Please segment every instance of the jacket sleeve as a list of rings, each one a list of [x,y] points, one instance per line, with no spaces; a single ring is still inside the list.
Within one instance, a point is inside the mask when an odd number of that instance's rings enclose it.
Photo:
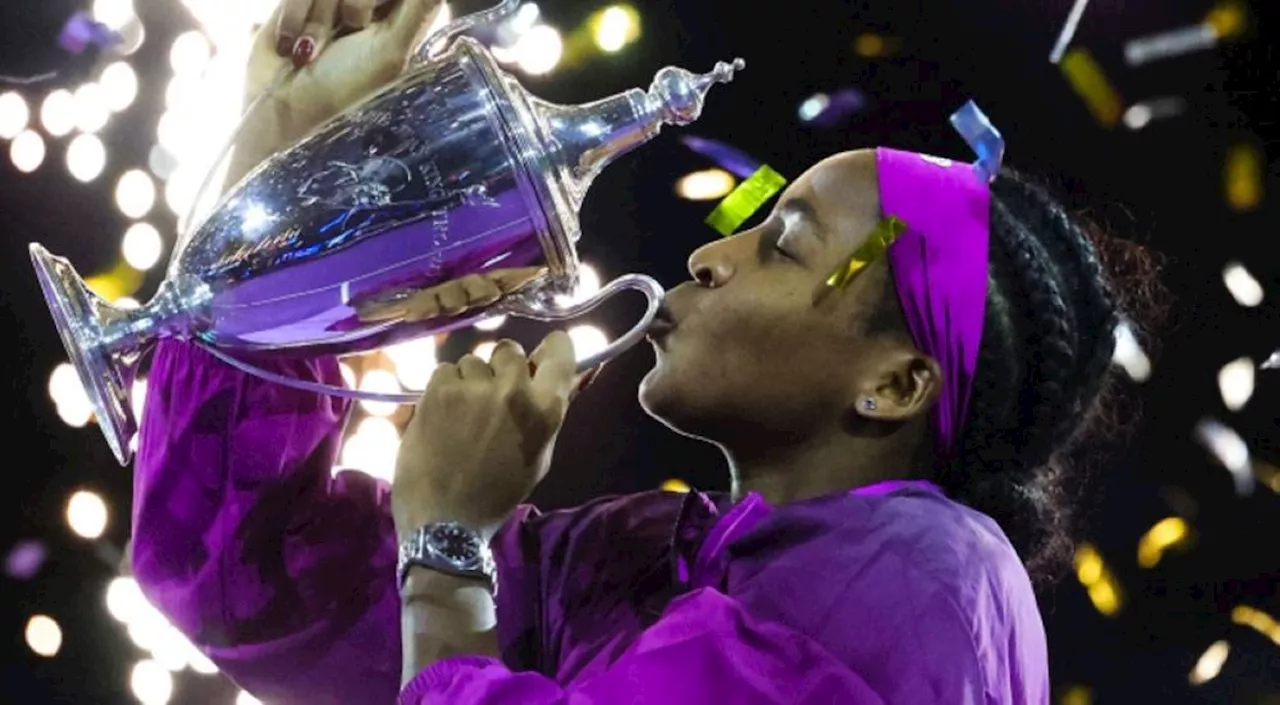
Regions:
[[[282,387],[234,370],[193,345],[167,340],[159,345],[150,376],[134,482],[133,572],[146,597],[240,686],[277,705],[394,701],[400,676],[399,601],[394,585],[395,539],[387,485],[361,473],[332,473],[349,404],[341,400]],[[285,360],[275,358],[255,361],[274,372],[308,380],[341,384],[337,359]]]

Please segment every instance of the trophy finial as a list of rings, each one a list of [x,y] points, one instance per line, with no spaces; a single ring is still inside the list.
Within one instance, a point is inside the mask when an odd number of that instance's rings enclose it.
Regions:
[[[662,115],[663,122],[680,126],[691,124],[700,117],[706,96],[712,86],[718,83],[728,83],[732,81],[736,72],[745,69],[745,60],[736,57],[732,62],[718,62],[710,72],[699,75],[678,67],[665,67],[657,73],[648,94],[648,98],[654,111]]]

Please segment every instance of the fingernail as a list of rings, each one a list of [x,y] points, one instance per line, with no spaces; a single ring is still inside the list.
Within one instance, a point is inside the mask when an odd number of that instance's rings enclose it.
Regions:
[[[277,48],[277,54],[282,57],[287,57],[291,55],[296,42],[292,37],[282,36],[278,39]]]
[[[298,39],[293,47],[292,54],[292,58],[295,68],[302,68],[311,62],[315,48],[315,40],[310,37],[305,36]]]

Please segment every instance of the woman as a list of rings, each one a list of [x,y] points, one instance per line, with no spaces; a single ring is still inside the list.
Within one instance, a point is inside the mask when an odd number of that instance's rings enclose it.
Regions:
[[[152,368],[135,482],[134,573],[148,596],[237,682],[269,703],[386,703],[438,703],[1047,703],[1049,694],[1045,639],[1028,571],[1046,576],[1067,551],[1053,455],[1075,436],[1105,384],[1118,310],[1095,251],[1083,233],[1045,193],[1006,173],[989,187],[961,165],[889,150],[837,154],[794,181],[762,226],[702,247],[689,260],[693,280],[673,290],[653,339],[658,361],[639,391],[644,408],[675,430],[721,446],[732,470],[731,495],[653,493],[597,500],[577,509],[543,514],[521,503],[545,475],[555,437],[580,381],[567,335],[553,334],[531,355],[505,340],[487,363],[471,356],[437,369],[404,439],[392,489],[354,472],[330,477],[348,404],[254,380],[179,342],[162,343]],[[289,141],[278,117],[310,111],[285,105],[239,153],[242,170]],[[387,77],[323,51],[305,69],[373,87]],[[401,21],[423,22],[432,3],[404,1],[389,20],[335,41],[331,49],[352,48]],[[336,360],[259,361],[282,374],[339,383]],[[887,254],[867,262],[865,243],[899,221],[907,226]],[[428,305],[432,312],[465,307],[466,292],[442,291]],[[419,551],[416,543],[446,535],[444,559]],[[831,281],[858,257],[867,265],[844,286]],[[329,27],[340,3],[328,0],[311,27]],[[302,14],[287,0],[282,18]],[[397,566],[397,545],[413,558]],[[475,546],[492,548],[491,567]]]

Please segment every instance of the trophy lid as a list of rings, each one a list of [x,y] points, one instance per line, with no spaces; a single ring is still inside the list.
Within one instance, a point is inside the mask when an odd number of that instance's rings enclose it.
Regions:
[[[678,67],[666,67],[657,72],[647,92],[636,87],[603,99],[579,105],[557,105],[531,95],[515,78],[501,69],[485,47],[465,36],[456,41],[455,47],[469,54],[494,92],[494,106],[506,126],[517,160],[537,197],[549,240],[544,243],[553,275],[569,275],[576,272],[577,256],[574,244],[580,237],[579,212],[590,184],[608,164],[657,136],[665,124],[684,126],[700,118],[707,95],[713,85],[732,81],[736,72],[746,67],[744,59],[718,63],[708,72],[700,75]]]

